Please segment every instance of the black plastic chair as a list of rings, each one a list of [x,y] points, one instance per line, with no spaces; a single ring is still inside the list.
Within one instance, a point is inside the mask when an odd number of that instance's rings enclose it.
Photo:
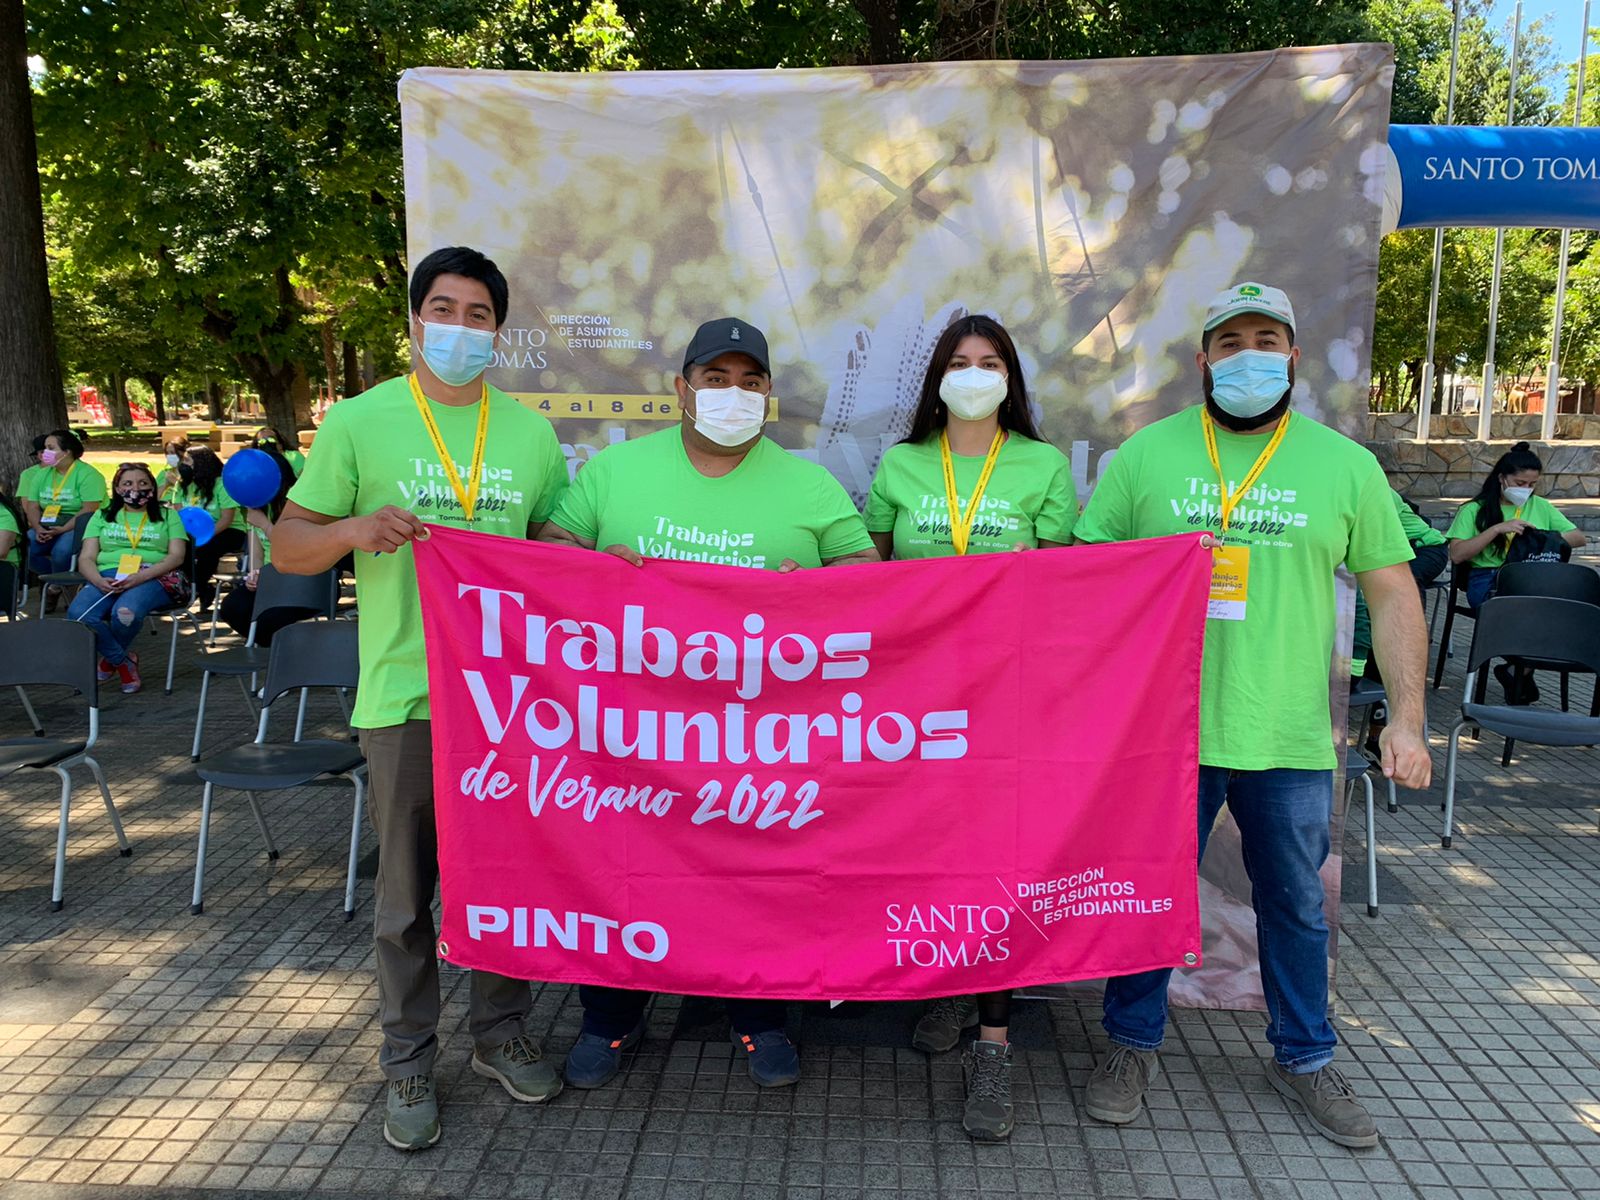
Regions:
[[[1450,655],[1452,632],[1454,620],[1457,615],[1475,618],[1478,611],[1463,602],[1458,602],[1458,597],[1465,594],[1468,577],[1472,568],[1468,563],[1452,565],[1448,590],[1445,600],[1445,621],[1441,634],[1432,687],[1436,690],[1441,686],[1446,660]]]
[[[1474,701],[1480,670],[1494,659],[1526,658],[1565,661],[1590,671],[1600,671],[1600,608],[1574,600],[1533,596],[1497,596],[1486,600],[1479,610],[1468,660],[1468,671],[1461,709],[1462,717],[1451,730],[1446,765],[1445,813],[1441,845],[1448,849],[1452,843],[1457,765],[1461,732],[1471,724],[1506,737],[1548,746],[1584,746],[1600,744],[1600,718],[1521,705],[1491,705]]]
[[[1492,596],[1541,596],[1565,599],[1600,606],[1600,573],[1589,567],[1571,563],[1523,562],[1504,566],[1497,577]],[[1507,661],[1517,674],[1519,687],[1522,679],[1537,670],[1559,671],[1561,710],[1567,712],[1570,702],[1569,677],[1575,672],[1588,673],[1565,659],[1534,659],[1518,656]],[[1600,687],[1596,688],[1590,716],[1600,716]],[[1505,759],[1511,754],[1509,742]]]
[[[76,566],[77,559],[81,549],[84,533],[94,512],[80,512],[74,518],[65,536],[70,538],[72,569],[61,572],[50,572],[39,576],[40,592],[39,617],[45,617],[49,588],[53,586],[73,589],[73,594],[86,583]]]
[[[62,909],[67,835],[73,784],[70,768],[86,764],[97,783],[117,837],[122,858],[132,853],[99,763],[90,752],[98,740],[99,726],[95,639],[91,631],[76,622],[54,621],[46,622],[8,622],[0,627],[0,686],[65,686],[88,699],[88,737],[81,741],[37,737],[0,740],[0,779],[22,770],[50,770],[60,777],[62,784],[51,910]]]
[[[312,610],[326,620],[332,617],[337,599],[337,577],[334,569],[308,576],[284,574],[267,563],[259,574],[252,620],[245,645],[207,654],[202,657],[203,671],[191,755],[191,761],[199,761],[210,678],[214,675],[238,677],[254,718],[256,712],[251,688],[245,681],[268,669],[269,650],[255,646],[257,624],[262,614],[274,608],[295,608]]]
[[[365,789],[365,759],[357,746],[343,740],[312,740],[270,744],[266,739],[271,703],[286,692],[312,687],[353,688],[359,677],[358,632],[354,622],[316,621],[287,626],[273,638],[256,741],[207,758],[196,770],[204,785],[191,914],[203,913],[202,889],[214,789],[219,787],[243,791],[267,848],[269,861],[280,857],[255,794],[259,791],[278,791],[299,787],[325,776],[350,778],[354,790],[344,911],[346,921],[354,916],[357,860]]]
[[[9,622],[17,620],[21,613],[21,603],[19,588],[22,572],[12,563],[0,561],[0,616]],[[44,730],[24,688],[19,685],[16,689],[17,695],[36,737],[44,737]]]

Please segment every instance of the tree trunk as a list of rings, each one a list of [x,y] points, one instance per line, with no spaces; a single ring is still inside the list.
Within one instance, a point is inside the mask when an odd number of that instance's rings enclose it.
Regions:
[[[296,364],[290,363],[275,364],[263,354],[241,354],[236,356],[236,360],[258,392],[264,409],[266,423],[289,434],[301,427],[297,417],[296,392],[299,391],[302,406],[308,389],[304,370]]]
[[[376,383],[376,368],[370,350],[365,349],[361,350],[361,377],[363,381],[363,390],[371,389]]]
[[[357,347],[349,341],[342,341],[343,392],[345,397],[353,396],[365,390],[360,365]]]
[[[322,323],[320,333],[325,380],[330,399],[337,389],[341,370],[341,363],[338,350],[338,344],[333,321],[329,320]]]
[[[119,373],[113,373],[110,382],[109,395],[104,398],[112,420],[113,428],[119,430],[129,430],[134,427],[126,387],[125,377]]]
[[[218,381],[208,376],[206,381],[205,393],[208,407],[208,417],[213,424],[220,425],[225,421],[224,402],[224,394],[222,384]]]
[[[941,61],[956,60],[987,59],[998,57],[996,49],[1001,0],[944,0],[938,7],[934,58]]]
[[[7,282],[6,316],[0,325],[0,423],[0,483],[10,489],[27,461],[34,435],[67,425],[67,413],[53,331],[30,85],[27,70],[27,42],[22,0],[0,0],[0,278]]]
[[[153,404],[156,422],[159,427],[167,425],[167,419],[164,401],[164,374],[151,372],[141,374],[140,378],[150,387],[153,395]]]
[[[869,63],[875,65],[901,62],[905,59],[896,0],[854,0],[854,5],[867,24],[869,36]]]

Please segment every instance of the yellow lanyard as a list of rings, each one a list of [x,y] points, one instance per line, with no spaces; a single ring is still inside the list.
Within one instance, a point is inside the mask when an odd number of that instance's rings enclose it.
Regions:
[[[136,551],[144,533],[148,520],[148,511],[141,513],[141,518],[137,530],[130,527],[124,518],[121,523],[127,537],[130,550]]]
[[[1215,431],[1209,412],[1202,409],[1201,418],[1210,463],[1218,475],[1221,516],[1221,534],[1227,534],[1233,512],[1238,503],[1256,484],[1283,440],[1289,425],[1291,414],[1286,412],[1264,450],[1260,454],[1247,475],[1235,491],[1230,494],[1220,461]]]
[[[74,463],[64,475],[60,473],[52,471],[57,477],[56,485],[50,493],[49,499],[52,504],[58,503],[61,495],[79,464]]]
[[[940,447],[952,541],[958,555],[966,555],[972,527],[988,482],[995,466],[1006,435],[1004,429],[997,429],[988,451],[982,471],[963,514],[960,509],[947,430],[940,432]]]
[[[480,482],[485,451],[489,412],[486,383],[483,387],[468,484],[464,489],[452,458],[443,440],[419,383],[417,375],[413,373],[409,378],[411,391],[448,481],[462,508],[465,519],[469,522],[473,519]]]

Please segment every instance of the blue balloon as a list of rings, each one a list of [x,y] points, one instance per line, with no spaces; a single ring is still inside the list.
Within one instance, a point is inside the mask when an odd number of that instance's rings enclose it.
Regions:
[[[262,509],[267,507],[276,496],[282,484],[282,477],[276,462],[265,452],[255,449],[242,449],[231,456],[224,466],[222,480],[227,493],[242,507]]]
[[[193,543],[197,547],[204,545],[214,536],[216,523],[214,519],[206,509],[198,506],[188,506],[179,510],[180,521]]]

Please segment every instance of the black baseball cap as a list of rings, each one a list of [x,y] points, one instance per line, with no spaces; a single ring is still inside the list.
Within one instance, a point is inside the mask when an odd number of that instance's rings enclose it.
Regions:
[[[755,360],[766,374],[771,375],[768,347],[763,333],[751,323],[734,317],[725,317],[703,323],[691,339],[685,354],[683,369],[686,374],[690,365],[702,365],[725,353],[735,352],[743,354]]]

